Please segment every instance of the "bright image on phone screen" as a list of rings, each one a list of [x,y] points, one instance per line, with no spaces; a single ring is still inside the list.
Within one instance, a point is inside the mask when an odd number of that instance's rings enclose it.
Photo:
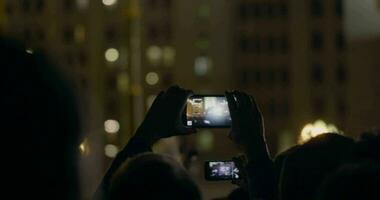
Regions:
[[[224,96],[206,96],[196,95],[190,97],[187,102],[186,115],[186,125],[194,127],[229,127],[231,124],[231,119],[230,115],[227,101]]]
[[[211,161],[209,162],[208,163],[208,167],[209,171],[208,173],[206,172],[208,175],[208,179],[211,180],[226,180],[239,179],[240,177],[238,168],[235,167],[235,163],[232,161],[214,161],[216,162]]]

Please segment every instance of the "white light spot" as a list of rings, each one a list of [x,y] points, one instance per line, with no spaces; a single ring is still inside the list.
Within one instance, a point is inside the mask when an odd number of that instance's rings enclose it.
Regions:
[[[153,65],[158,65],[162,57],[162,51],[160,47],[154,45],[149,47],[148,46],[146,53],[147,58],[149,62]]]
[[[210,71],[212,64],[212,62],[210,58],[206,56],[200,56],[195,59],[194,68],[195,74],[199,76],[204,76]]]
[[[109,119],[104,122],[104,128],[107,133],[109,133],[113,134],[118,132],[120,128],[120,125],[118,121],[117,120]]]
[[[105,155],[108,157],[112,158],[116,157],[117,154],[119,150],[117,146],[112,144],[107,144],[106,146],[105,144],[104,151]]]
[[[117,0],[102,0],[103,4],[107,6],[111,6],[117,3]]]
[[[105,59],[109,62],[115,62],[119,57],[119,51],[117,49],[113,48],[110,48],[106,50],[105,55]]]
[[[150,85],[154,85],[158,83],[159,79],[159,77],[157,73],[153,72],[149,72],[146,76],[145,78],[146,82]]]

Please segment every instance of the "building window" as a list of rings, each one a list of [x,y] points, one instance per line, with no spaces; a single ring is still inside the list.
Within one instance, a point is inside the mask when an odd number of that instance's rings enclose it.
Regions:
[[[287,66],[283,66],[283,70],[282,68],[279,72],[279,80],[282,86],[289,86],[290,79],[289,78],[289,70],[285,67]]]
[[[78,62],[80,66],[80,67],[84,67],[86,64],[87,58],[85,53],[82,49],[80,52],[79,50],[78,57]]]
[[[157,40],[158,36],[158,31],[156,26],[155,25],[151,25],[148,29],[148,38],[152,41],[153,41]]]
[[[175,58],[176,52],[174,48],[170,46],[166,46],[164,48],[163,46],[162,55],[163,64],[168,67],[169,67],[173,65],[175,61]]]
[[[346,103],[342,100],[338,100],[337,103],[336,107],[338,116],[339,116],[343,118],[347,115],[347,108]]]
[[[209,4],[205,3],[203,3],[198,7],[197,12],[197,17],[200,19],[208,19],[210,15],[210,8]]]
[[[249,50],[249,41],[247,37],[244,36],[240,38],[239,44],[241,52],[248,52]]]
[[[241,20],[245,20],[247,19],[249,15],[248,14],[248,9],[249,11],[247,4],[242,4],[239,6],[238,13],[239,15]]]
[[[336,69],[335,75],[336,73],[336,79],[337,83],[342,84],[346,83],[347,77],[347,72],[344,66],[342,65],[344,64],[339,64]]]
[[[249,73],[247,69],[245,68],[241,70],[241,84],[244,85],[249,84],[250,80],[249,82],[249,77],[248,73]]]
[[[212,60],[207,56],[199,56],[195,59],[194,64],[194,71],[197,76],[204,76],[208,74],[212,67]]]
[[[157,6],[157,1],[155,0],[149,0],[149,2],[148,2],[151,9],[155,9]]]
[[[261,84],[263,82],[262,79],[262,72],[258,69],[256,69],[253,74],[254,74],[254,79],[257,84]]]
[[[270,66],[269,66],[266,72],[266,84],[270,87],[272,87],[274,85],[275,79],[275,74],[273,68]]]
[[[285,35],[283,35],[280,39],[280,49],[282,54],[287,54],[289,49],[289,44],[288,37]]]
[[[23,11],[25,12],[29,12],[31,8],[31,1],[29,0],[23,0],[22,3],[22,5],[21,6]]]
[[[198,49],[202,50],[206,50],[208,49],[210,45],[210,41],[208,35],[204,33],[200,33],[198,36],[196,43],[195,41],[195,45]]]
[[[273,36],[269,36],[268,39],[268,43],[267,50],[269,54],[273,54],[275,50],[275,40]]]
[[[38,29],[38,31],[36,33],[37,40],[41,42],[45,40],[45,31],[44,33],[43,29]]]
[[[346,47],[345,38],[342,32],[340,32],[336,34],[335,43],[336,41],[336,48],[339,50],[344,50]]]
[[[311,42],[311,46],[313,50],[319,50],[323,48],[324,44],[324,40],[323,33],[318,31],[314,31],[312,34]]]
[[[8,15],[12,15],[14,11],[14,8],[12,4],[8,2],[5,6],[5,13]]]
[[[73,42],[74,38],[74,36],[73,29],[69,27],[66,27],[63,31],[63,40],[65,44],[68,44]]]
[[[153,45],[151,46],[149,46],[146,51],[146,56],[148,60],[151,65],[156,66],[160,64],[162,57],[162,50],[159,46]]]
[[[335,0],[335,8],[336,14],[338,17],[342,17],[343,15],[343,4],[342,0]]]
[[[170,22],[169,21],[165,23],[162,27],[163,35],[167,42],[171,42],[170,41],[172,38],[172,31]]]
[[[45,4],[44,0],[37,0],[36,5],[36,9],[38,12],[42,12],[44,8]]]
[[[72,11],[74,7],[74,3],[73,0],[64,0],[63,3],[63,7],[65,11]]]
[[[325,113],[326,106],[325,99],[322,97],[318,98],[315,98],[313,102],[312,108],[313,114],[319,117]]]
[[[165,8],[170,8],[172,4],[172,0],[163,0],[162,2],[162,6]]]
[[[112,26],[111,26],[107,28],[105,32],[105,36],[108,41],[110,41],[110,42],[115,40],[116,36],[116,31],[114,27]]]
[[[265,14],[267,18],[272,18],[274,15],[274,6],[271,4],[263,4],[263,9],[265,10]]]
[[[281,17],[286,18],[288,15],[288,5],[287,7],[286,3],[280,3],[279,6],[279,11],[280,11],[279,13]]]
[[[254,51],[256,54],[260,54],[261,52],[261,48],[262,44],[261,46],[261,41],[259,36],[256,36],[253,40],[253,47]]]
[[[31,40],[32,38],[32,34],[30,30],[31,29],[25,29],[24,32],[24,40],[27,42]]]
[[[321,17],[324,13],[324,9],[323,0],[311,0],[311,12],[312,16],[317,17]]]
[[[324,75],[323,68],[321,64],[313,64],[311,71],[311,78],[313,83],[317,85],[321,84],[322,83],[324,79]]]

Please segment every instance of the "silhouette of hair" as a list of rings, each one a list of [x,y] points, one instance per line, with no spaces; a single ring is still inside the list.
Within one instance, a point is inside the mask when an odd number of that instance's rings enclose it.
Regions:
[[[354,142],[352,139],[341,135],[329,133],[318,136],[312,139],[306,143],[298,147],[285,158],[283,169],[279,184],[280,190],[280,199],[285,200],[298,200],[313,199],[317,189],[326,175],[334,170],[347,159],[349,155]]]
[[[374,131],[370,132],[366,132],[362,134],[359,140],[355,145],[353,152],[353,157],[354,161],[360,161],[373,160],[379,162],[380,162],[380,132],[378,131]]]
[[[20,192],[12,192],[12,200],[22,196],[26,196],[30,199],[76,199],[78,192],[77,181],[76,160],[78,145],[79,121],[75,99],[66,83],[54,70],[52,66],[44,56],[38,52],[28,54],[23,46],[11,40],[0,38],[1,72],[0,84],[2,95],[0,99],[2,122],[3,142],[1,146],[3,162],[6,163],[6,173],[13,175],[4,181],[10,190],[16,189]]]
[[[230,193],[227,198],[229,200],[249,200],[249,194],[244,188],[240,187],[237,188]]]
[[[379,188],[380,182],[380,163],[368,161],[363,163],[346,165],[342,167],[334,173],[329,176],[324,182],[321,187],[317,200],[334,200],[338,199],[351,200],[363,199],[368,200],[376,200],[380,199],[380,192]]]
[[[184,168],[177,163],[173,158],[167,156],[150,153],[144,153],[126,162],[115,174],[111,181],[110,192],[110,200],[120,200],[129,197],[129,199],[160,199],[173,200],[177,199],[190,200],[196,200],[201,199],[199,190],[196,185],[187,173]]]

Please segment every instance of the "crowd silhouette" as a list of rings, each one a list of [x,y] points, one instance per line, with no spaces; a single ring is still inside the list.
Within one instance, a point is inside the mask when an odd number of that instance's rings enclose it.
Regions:
[[[12,199],[79,199],[79,179],[77,159],[80,136],[80,120],[75,98],[69,85],[59,75],[46,57],[37,52],[30,54],[25,51],[25,47],[11,40],[0,39],[0,50],[2,71],[1,86],[1,107],[3,135],[2,153],[3,157],[3,187]],[[234,144],[243,152],[243,158],[233,158],[243,175],[238,187],[223,199],[304,200],[360,199],[380,200],[380,135],[378,131],[366,132],[357,140],[334,133],[329,133],[318,136],[305,143],[293,147],[281,153],[273,159],[268,152],[265,136],[264,120],[259,108],[252,96],[240,91],[225,92],[232,120],[232,126],[229,136]],[[152,145],[161,139],[176,136],[195,134],[197,130],[183,125],[181,118],[186,102],[192,91],[174,86],[158,94],[144,120],[127,144],[117,155],[102,180],[94,195],[94,199],[108,199],[112,200],[131,199],[169,199],[200,200],[202,196],[196,183],[183,166],[170,156],[152,153]]]

